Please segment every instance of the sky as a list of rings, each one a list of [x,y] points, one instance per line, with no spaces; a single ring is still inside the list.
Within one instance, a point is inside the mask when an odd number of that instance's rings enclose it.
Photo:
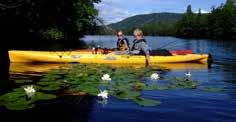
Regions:
[[[202,13],[208,13],[210,12],[212,7],[214,6],[216,7],[221,5],[221,4],[226,2],[226,0],[102,0],[99,4],[95,4],[96,7],[99,11],[99,17],[103,20],[105,24],[108,24],[118,22],[128,17],[141,14],[157,13],[164,12],[184,13],[185,12],[188,5],[191,5],[192,7],[193,12],[197,12],[200,8],[202,11]]]

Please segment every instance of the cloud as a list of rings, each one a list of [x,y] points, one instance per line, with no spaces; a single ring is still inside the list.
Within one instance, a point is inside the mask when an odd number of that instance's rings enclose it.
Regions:
[[[134,15],[132,14],[126,9],[120,5],[116,2],[112,2],[108,0],[103,0],[102,3],[94,5],[96,6],[96,7],[99,11],[99,18],[100,16],[103,20],[105,24],[108,24],[120,21],[128,17]]]
[[[198,13],[198,8],[202,8],[201,13],[210,13],[212,6],[217,6],[226,1],[227,0],[102,0],[103,1],[98,4],[94,4],[99,11],[99,17],[103,20],[105,24],[108,24],[118,22],[128,17],[140,14],[145,14],[163,12],[167,12],[184,13],[186,10],[187,6],[191,4],[193,9],[195,13]]]

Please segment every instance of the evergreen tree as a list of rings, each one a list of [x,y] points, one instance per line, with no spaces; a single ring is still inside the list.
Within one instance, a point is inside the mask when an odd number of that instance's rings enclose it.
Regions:
[[[192,11],[191,6],[192,5],[188,5],[187,9],[185,14],[181,20],[177,22],[175,28],[176,28],[176,32],[177,36],[183,36],[188,38],[192,38],[194,35],[194,22],[195,17]]]
[[[222,3],[222,5],[216,8],[212,8],[212,10],[210,14],[202,14],[200,9],[198,14],[194,14],[191,9],[190,5],[188,6],[185,14],[182,19],[175,24],[175,31],[177,36],[185,37],[190,38],[205,38],[226,39],[236,39],[236,8],[235,4],[233,0],[228,0],[224,6]]]

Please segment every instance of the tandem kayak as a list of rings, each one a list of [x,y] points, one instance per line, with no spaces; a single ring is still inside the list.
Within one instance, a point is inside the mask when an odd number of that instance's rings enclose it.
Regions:
[[[105,54],[92,54],[91,52],[69,51],[23,51],[11,50],[10,52],[9,50],[10,61],[13,62],[34,62],[55,63],[89,63],[110,64],[145,64],[145,56],[135,55],[125,55]],[[207,64],[209,60],[210,56],[209,54],[187,54],[185,55],[162,56],[150,56],[150,64],[165,63],[193,63],[191,62],[199,63],[203,63]]]

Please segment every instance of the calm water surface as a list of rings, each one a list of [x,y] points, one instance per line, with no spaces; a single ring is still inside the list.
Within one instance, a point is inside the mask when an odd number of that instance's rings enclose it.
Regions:
[[[71,122],[88,121],[95,122],[99,121],[104,122],[128,122],[132,121],[139,122],[149,121],[162,122],[235,122],[236,120],[236,52],[236,44],[232,41],[223,42],[225,41],[201,40],[189,40],[170,37],[146,37],[150,48],[154,49],[162,47],[170,50],[187,49],[191,49],[196,53],[208,53],[212,54],[214,61],[210,68],[205,67],[196,69],[190,64],[186,64],[184,68],[166,71],[161,73],[164,77],[169,76],[183,76],[187,70],[191,70],[194,79],[199,81],[202,86],[214,86],[223,88],[224,92],[213,93],[200,90],[174,90],[152,91],[144,91],[142,95],[146,98],[158,99],[163,103],[159,106],[153,107],[142,107],[130,101],[124,101],[118,100],[112,97],[109,97],[107,105],[102,105],[97,103],[97,99],[93,97],[85,97],[81,102],[79,97],[64,97],[49,103],[41,104],[34,109],[25,111],[9,111],[4,108],[0,109],[0,121],[37,121],[41,122],[48,121],[60,121]],[[83,39],[89,44],[99,45],[104,48],[116,48],[116,37],[112,36],[87,36]],[[26,73],[18,74],[21,66],[24,67],[24,64],[12,64],[10,71],[11,73],[10,78],[27,78]],[[52,64],[45,67],[45,72],[49,68],[57,68]],[[133,37],[129,36],[130,44]],[[37,71],[37,65],[33,68]],[[34,72],[28,72],[29,73],[34,74]]]

